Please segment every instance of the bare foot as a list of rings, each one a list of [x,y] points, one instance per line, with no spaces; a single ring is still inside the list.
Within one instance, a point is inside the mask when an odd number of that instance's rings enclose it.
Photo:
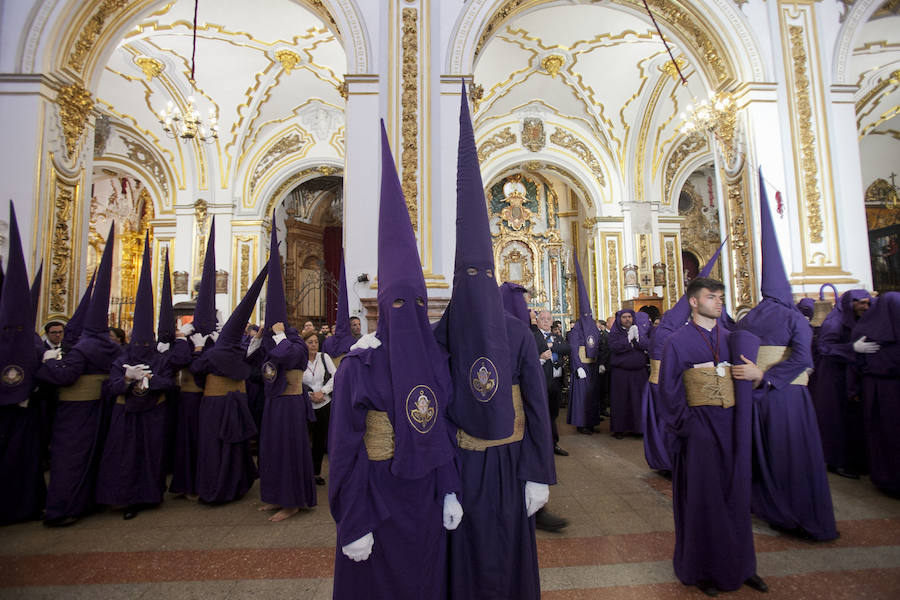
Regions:
[[[299,507],[292,508],[284,508],[274,515],[268,519],[269,521],[276,522],[282,521],[298,513],[299,511]]]
[[[266,504],[258,508],[258,511],[263,512],[269,511],[276,510],[280,509],[282,507],[280,505],[270,504]]]
[[[199,500],[199,495],[197,494],[186,494],[186,496],[185,496],[188,500],[195,501]]]

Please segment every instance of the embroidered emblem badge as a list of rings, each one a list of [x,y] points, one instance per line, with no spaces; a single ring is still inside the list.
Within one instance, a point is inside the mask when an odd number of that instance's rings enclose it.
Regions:
[[[268,361],[262,365],[261,369],[262,377],[266,382],[270,382],[274,381],[278,373],[278,369],[272,362]]]
[[[432,428],[436,422],[438,407],[437,400],[433,392],[429,387],[422,385],[418,385],[411,390],[406,401],[406,411],[409,422],[416,431],[422,434],[428,433]]]
[[[592,347],[591,348],[595,346],[595,341],[592,335],[589,335],[587,339],[587,343],[588,347]]]
[[[19,365],[8,365],[0,375],[0,381],[4,387],[13,387],[19,385],[24,379],[24,371]]]
[[[482,402],[487,402],[491,400],[497,389],[499,378],[496,367],[491,360],[485,357],[480,357],[474,361],[470,369],[469,378],[470,388],[475,398]]]

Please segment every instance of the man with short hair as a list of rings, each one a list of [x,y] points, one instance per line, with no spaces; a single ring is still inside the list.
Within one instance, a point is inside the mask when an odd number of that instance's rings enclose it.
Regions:
[[[568,456],[568,452],[559,446],[559,435],[556,420],[559,412],[562,388],[562,357],[570,353],[570,345],[560,336],[554,335],[551,330],[552,322],[552,314],[546,310],[542,310],[535,316],[536,324],[533,328],[534,335],[547,386],[552,436],[554,444],[554,453],[561,456]]]
[[[767,591],[767,586],[757,574],[750,510],[752,388],[762,381],[763,373],[746,355],[756,356],[759,340],[747,331],[730,332],[718,324],[724,301],[724,285],[716,280],[698,277],[690,283],[686,292],[691,309],[691,321],[670,335],[663,354],[659,385],[661,414],[668,432],[673,469],[673,505],[676,537],[673,564],[676,575],[685,585],[695,585],[708,596],[716,596],[719,590],[736,590],[744,583],[759,591]]]
[[[44,327],[45,334],[44,345],[44,350],[51,350],[60,348],[64,333],[65,327],[63,323],[59,321],[49,321]]]
[[[358,340],[361,336],[361,323],[359,318],[354,316],[355,317],[350,317],[350,331],[352,336]]]

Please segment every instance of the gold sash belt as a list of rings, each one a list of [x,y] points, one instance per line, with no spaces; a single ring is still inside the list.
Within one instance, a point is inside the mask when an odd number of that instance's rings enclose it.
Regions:
[[[392,458],[394,454],[394,430],[386,411],[368,410],[366,417],[366,431],[364,435],[364,441],[369,460],[376,461],[383,461]]]
[[[202,393],[204,390],[197,385],[193,375],[189,369],[184,368],[179,371],[180,385],[181,392],[198,393]]]
[[[512,396],[514,411],[514,429],[512,434],[506,438],[495,440],[487,440],[475,437],[470,435],[461,429],[457,430],[457,438],[458,446],[463,449],[477,451],[484,451],[489,447],[500,446],[520,441],[524,438],[525,421],[525,417],[520,389],[519,385],[512,385]]]
[[[292,395],[302,395],[303,391],[303,384],[302,380],[303,374],[299,369],[291,369],[284,372],[285,373],[287,384],[284,391],[281,395],[285,396]]]
[[[206,376],[205,386],[203,392],[204,396],[211,397],[225,396],[229,393],[234,392],[246,393],[246,388],[244,380],[235,380],[230,378],[219,376],[211,373]]]
[[[764,372],[776,364],[788,359],[791,355],[791,351],[790,347],[784,346],[774,346],[767,345],[760,346],[756,364]],[[807,386],[809,381],[808,371],[804,370],[791,383],[791,385],[798,385]]]
[[[725,367],[725,377],[719,377],[715,367],[687,368],[683,374],[683,380],[686,393],[687,404],[691,407],[704,406],[720,406],[724,408],[729,408],[735,405],[733,382],[731,376],[731,367]]]
[[[116,398],[116,404],[120,404],[122,405],[126,404],[126,399],[124,395],[118,395]],[[159,393],[158,402],[157,400],[157,405],[162,404],[165,400],[165,393]]]
[[[583,363],[587,364],[591,364],[595,362],[597,358],[590,358],[586,356],[585,346],[579,346],[578,352],[579,360]]]
[[[59,387],[59,401],[88,401],[100,399],[101,394],[101,387],[104,381],[108,380],[108,374],[86,374],[80,376],[71,386]]]
[[[649,382],[655,384],[659,384],[659,378],[661,366],[661,360],[655,359],[650,359],[650,369]]]

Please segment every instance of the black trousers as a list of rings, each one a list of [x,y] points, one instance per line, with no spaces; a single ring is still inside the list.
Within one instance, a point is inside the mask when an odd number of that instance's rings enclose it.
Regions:
[[[560,405],[562,393],[562,377],[557,378],[552,378],[548,380],[548,394],[549,410],[552,434],[554,445],[558,444],[559,436],[556,420],[560,411]]]
[[[315,410],[315,415],[316,421],[309,424],[314,470],[314,475],[321,475],[321,470],[324,456],[327,452],[327,441],[330,417],[330,412],[331,402]]]

